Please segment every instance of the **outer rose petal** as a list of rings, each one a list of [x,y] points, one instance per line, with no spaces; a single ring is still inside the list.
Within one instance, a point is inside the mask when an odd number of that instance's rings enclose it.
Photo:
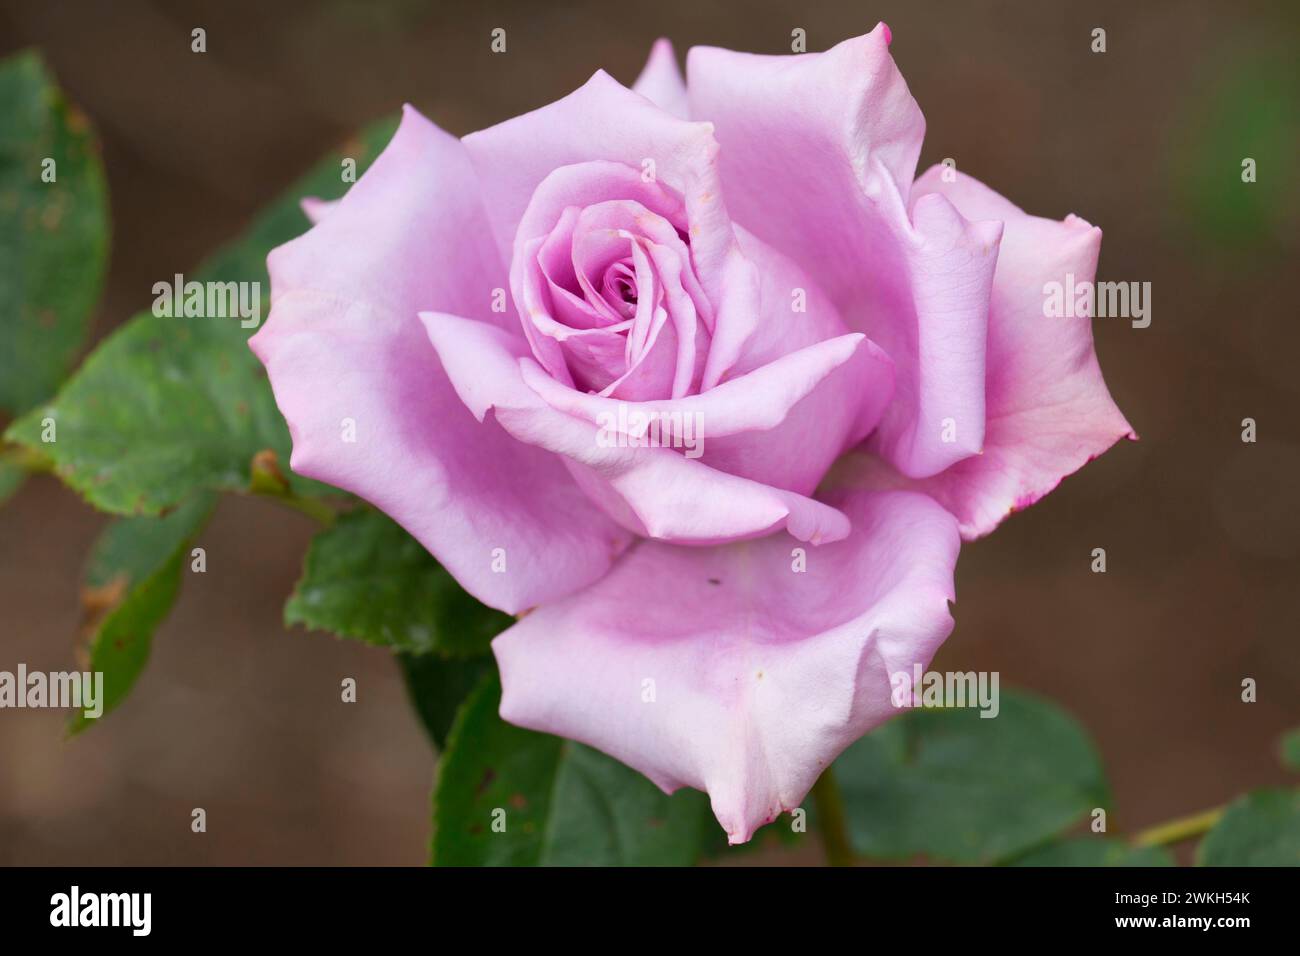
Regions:
[[[947,603],[954,596],[953,569],[960,542],[953,517],[926,496],[897,492],[856,494],[841,503],[854,524],[851,537],[808,554],[806,573],[792,573],[789,542],[779,537],[709,549],[681,549],[650,542],[638,543],[601,582],[559,603],[540,608],[493,641],[504,689],[500,715],[511,723],[583,741],[638,769],[668,793],[684,785],[706,790],[731,843],[746,842],[756,828],[799,804],[822,771],[853,741],[892,715],[890,674],[926,664],[953,626]],[[642,700],[644,680],[654,680],[655,702]]]
[[[341,200],[323,200],[317,197],[308,196],[302,198],[299,204],[302,211],[312,225],[318,224],[334,210]]]
[[[1094,352],[1089,318],[1050,318],[1043,316],[1044,286],[1051,282],[1067,283],[1066,274],[1073,274],[1076,285],[1094,281],[1102,232],[1074,215],[1061,222],[1028,215],[974,178],[958,173],[955,182],[943,183],[940,168],[935,166],[916,181],[913,195],[943,192],[966,216],[1004,220],[1005,228],[995,276],[990,316],[986,390],[987,420],[984,454],[961,461],[937,476],[918,482],[906,482],[877,461],[848,459],[840,467],[839,481],[917,488],[931,495],[957,516],[963,536],[969,540],[987,534],[1011,513],[1029,506],[1055,488],[1062,479],[1105,451],[1122,437],[1137,437],[1109,395]]]
[[[681,119],[689,119],[688,99],[686,86],[677,63],[672,45],[666,38],[660,38],[652,47],[647,63],[632,87],[633,91],[645,97],[662,109]]]
[[[996,223],[969,223],[940,196],[912,205],[908,194],[924,129],[924,119],[887,51],[888,31],[882,24],[872,34],[844,42],[822,54],[763,56],[697,47],[687,56],[691,115],[713,123],[720,146],[719,167],[728,207],[737,222],[808,270],[834,301],[850,326],[867,333],[896,362],[898,394],[872,439],[875,448],[907,475],[924,478],[981,449],[984,424],[984,356],[988,302],[1000,230]]]
[[[793,536],[816,544],[841,539],[850,532],[847,518],[837,509],[803,496],[715,470],[668,447],[619,447],[601,439],[597,426],[552,408],[524,382],[523,369],[531,367],[537,376],[544,375],[522,342],[485,323],[446,314],[420,313],[459,397],[481,422],[489,414],[517,439],[563,456],[570,471],[593,501],[626,527],[641,535],[686,544],[711,544],[764,535],[784,526]]]
[[[474,179],[460,144],[408,107],[394,139],[368,172],[313,230],[270,253],[273,310],[250,346],[267,367],[276,399],[293,435],[292,469],[361,495],[398,521],[441,561],[469,592],[488,604],[513,613],[561,596],[603,575],[629,535],[594,509],[554,456],[517,442],[495,425],[476,422],[449,384],[416,314],[420,307],[438,306],[490,317],[491,289],[505,286],[504,270],[487,233]],[[506,549],[509,573],[492,573],[492,550]],[[355,442],[342,441],[344,419],[355,423]]]

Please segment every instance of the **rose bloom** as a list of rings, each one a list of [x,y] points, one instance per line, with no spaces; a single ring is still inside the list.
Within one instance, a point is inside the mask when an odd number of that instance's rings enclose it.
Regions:
[[[683,82],[670,45],[660,40],[631,91],[601,71],[567,98],[457,140],[408,107],[392,143],[339,203],[310,206],[314,228],[271,253],[272,314],[252,341],[293,435],[292,470],[356,493],[403,524],[477,599],[522,618],[494,641],[506,721],[585,742],[638,769],[667,792],[685,785],[705,790],[732,843],[796,805],[839,752],[892,714],[890,674],[926,665],[952,627],[953,569],[961,541],[984,535],[1132,430],[1109,396],[1093,351],[1089,319],[1043,317],[1044,283],[1094,278],[1101,232],[1080,218],[1034,218],[968,175],[937,167],[915,177],[925,121],[889,53],[890,31],[885,25],[821,54],[763,56],[694,47]],[[355,422],[355,441],[341,441],[343,419]]]

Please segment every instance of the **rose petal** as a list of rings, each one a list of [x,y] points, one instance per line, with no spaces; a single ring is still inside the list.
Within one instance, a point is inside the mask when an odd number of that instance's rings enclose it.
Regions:
[[[649,393],[613,392],[613,398],[646,399],[621,411],[619,404],[582,390],[540,381],[531,384],[554,407],[604,427],[605,422],[633,421],[638,413],[656,413],[659,423],[689,420],[700,424],[705,439],[702,460],[713,468],[801,494],[811,494],[837,456],[863,439],[880,421],[894,390],[893,362],[874,344],[848,334],[836,308],[805,272],[745,230],[737,228],[737,240],[749,273],[757,279],[755,312],[748,318],[746,334],[734,339],[711,340],[708,351],[710,359],[730,348],[728,377],[686,401],[649,401],[671,396]],[[525,302],[537,297],[526,285],[522,292]],[[677,368],[681,373],[688,358],[684,349]],[[675,390],[672,399],[680,399],[687,393]],[[687,310],[679,305],[673,319]],[[648,225],[658,217],[644,217]],[[679,343],[686,330],[678,329]]]
[[[653,45],[646,64],[632,87],[633,91],[645,97],[662,109],[681,119],[689,119],[689,111],[686,85],[679,69],[671,41],[662,37]]]
[[[601,300],[594,304],[587,302],[579,283],[572,259],[572,243],[574,231],[581,209],[575,205],[566,209],[550,233],[523,245],[524,250],[534,250],[521,264],[521,269],[533,274],[525,276],[524,281],[535,282],[539,287],[534,294],[538,303],[545,300],[540,288],[543,280],[554,314],[552,318],[560,324],[547,333],[562,339],[566,329],[599,329],[622,323],[626,318],[611,311]]]
[[[484,602],[512,613],[556,598],[601,576],[629,536],[595,509],[554,456],[517,442],[493,423],[475,422],[448,382],[415,311],[432,304],[499,321],[490,308],[494,288],[505,287],[505,271],[488,236],[473,176],[459,143],[408,107],[394,139],[373,166],[319,225],[269,255],[273,306],[267,322],[249,344],[267,368],[275,395],[293,437],[292,469],[353,492],[390,514],[436,556],[468,591]],[[493,573],[493,550],[504,548],[507,573]]]
[[[873,446],[903,472],[916,478],[933,474],[981,449],[984,429],[983,387],[986,317],[1000,227],[993,223],[969,223],[939,196],[909,208],[908,194],[924,129],[924,120],[888,53],[887,31],[882,25],[870,34],[840,44],[825,53],[799,56],[759,56],[697,46],[687,56],[691,115],[713,122],[721,149],[718,163],[729,210],[737,222],[805,268],[834,301],[850,327],[866,332],[895,360],[898,394],[872,439]]]
[[[526,344],[485,323],[446,314],[421,313],[428,332],[461,399],[481,422],[491,413],[504,429],[521,441],[561,455],[582,488],[609,515],[637,534],[683,544],[710,544],[765,535],[784,526],[796,538],[819,543],[837,540],[849,533],[848,521],[839,510],[806,497],[720,472],[667,447],[622,447],[602,440],[597,426],[553,409],[525,384],[522,369],[532,365],[537,375],[545,374],[529,355]]]
[[[604,71],[597,71],[588,82],[567,96],[541,108],[463,137],[463,142],[480,181],[489,222],[504,257],[509,257],[520,221],[539,185],[553,172],[565,166],[603,161],[618,164],[649,178],[648,187],[661,182],[679,196],[687,197],[716,184],[715,149],[711,125],[680,120],[618,83]],[[639,196],[608,198],[635,198],[652,208],[651,202]]]
[[[313,225],[317,224],[330,214],[338,204],[340,200],[325,200],[310,196],[301,198],[299,205],[304,214]]]
[[[584,742],[639,770],[668,793],[684,785],[708,791],[715,814],[732,843],[746,842],[758,827],[799,804],[823,770],[853,741],[892,715],[890,675],[925,665],[952,628],[953,568],[960,543],[953,518],[922,494],[859,494],[841,502],[855,529],[848,539],[808,553],[806,573],[794,573],[789,540],[778,537],[708,549],[683,549],[645,541],[635,546],[603,580],[564,601],[539,609],[498,637],[493,645],[503,679],[502,717],[512,723]]]
[[[1137,437],[1109,395],[1094,352],[1090,318],[1045,318],[1044,287],[1053,281],[1065,284],[1072,273],[1076,286],[1094,281],[1102,232],[1074,215],[1061,222],[1028,215],[982,183],[960,172],[952,183],[944,182],[941,167],[934,167],[917,180],[913,195],[941,192],[967,216],[1003,220],[1005,227],[994,282],[989,329],[985,447],[983,455],[961,461],[937,476],[918,482],[906,482],[876,461],[847,462],[841,482],[912,487],[932,495],[957,516],[963,536],[969,540],[991,532],[1006,516],[1037,501],[1069,475],[1125,437]]]
[[[878,420],[893,390],[892,364],[886,354],[858,332],[809,346],[700,394],[674,400],[631,403],[578,392],[554,381],[536,366],[524,368],[524,381],[553,408],[610,430],[620,430],[638,438],[645,434],[652,414],[665,434],[673,431],[673,422],[695,421],[704,441],[701,461],[713,468],[802,494],[811,494],[835,457],[866,435]]]
[[[849,362],[860,349],[867,350],[871,343],[860,333],[850,333],[794,352],[703,393],[674,400],[630,402],[577,391],[560,384],[539,369],[524,369],[524,381],[555,409],[597,425],[619,416],[619,408],[664,418],[674,415],[699,416],[706,423],[708,439],[768,430],[779,426],[788,416],[792,407],[813,392],[832,372]],[[632,422],[625,433],[639,438],[647,429]],[[883,365],[889,361],[877,349],[876,354]]]
[[[565,166],[602,162],[622,165],[624,172],[667,188],[685,204],[693,267],[709,303],[708,324],[714,339],[703,381],[706,388],[722,379],[751,329],[757,309],[758,276],[741,253],[723,197],[717,170],[717,146],[710,123],[689,122],[676,118],[599,71],[581,88],[552,104],[465,137],[463,141],[480,180],[489,220],[503,257],[514,253],[517,264],[519,245],[539,234],[529,205],[543,180]],[[548,214],[542,229],[548,230],[562,211],[544,203]],[[664,215],[649,197],[626,195],[612,198],[633,198]]]
[[[873,342],[867,341],[840,367],[826,370],[825,378],[789,404],[779,423],[763,434],[732,429],[725,420],[704,419],[705,443],[704,460],[713,468],[802,494],[810,494],[838,456],[857,443],[882,421],[895,393],[895,372],[890,358]],[[738,247],[744,258],[745,273],[757,279],[754,311],[743,336],[734,338],[723,334],[712,339],[704,381],[704,396],[789,355],[844,335],[848,331],[836,308],[811,278],[792,261],[737,226]],[[749,393],[741,400],[755,404],[755,411],[784,395],[797,394],[782,388],[761,401]],[[710,382],[710,370],[729,369],[722,383]],[[730,349],[731,353],[719,364],[719,354]],[[738,326],[729,322],[723,332]],[[723,394],[736,397],[729,389]]]

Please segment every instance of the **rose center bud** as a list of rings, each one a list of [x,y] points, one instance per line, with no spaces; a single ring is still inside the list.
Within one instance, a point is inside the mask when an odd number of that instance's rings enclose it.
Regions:
[[[634,264],[632,258],[628,257],[613,264],[606,270],[602,287],[605,299],[626,319],[634,316],[638,296]]]
[[[521,320],[537,360],[553,377],[584,392],[632,401],[660,400],[697,393],[709,342],[708,322],[712,313],[696,279],[681,202],[661,190],[641,197],[657,207],[653,209],[638,199],[617,198],[581,205],[565,205],[547,234],[522,245],[524,279],[520,299]]]

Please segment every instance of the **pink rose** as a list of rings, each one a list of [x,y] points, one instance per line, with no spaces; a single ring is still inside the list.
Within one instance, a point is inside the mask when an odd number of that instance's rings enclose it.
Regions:
[[[1089,320],[1043,318],[1044,283],[1094,277],[1101,231],[1072,215],[1062,223],[1030,216],[966,174],[914,173],[925,122],[890,56],[885,25],[818,55],[759,56],[695,47],[683,83],[668,42],[660,40],[632,91],[601,72],[562,101],[457,140],[408,107],[391,145],[338,205],[312,208],[315,228],[270,254],[273,312],[253,341],[294,437],[293,470],[359,494],[400,522],[480,601],[512,613],[537,608],[495,641],[507,721],[586,742],[639,769],[664,789],[703,788],[733,843],[799,802],[841,750],[892,714],[890,674],[926,665],[948,632],[958,540],[981,536],[1132,430],[1110,399],[1093,352]],[[340,440],[344,419],[354,423],[355,442]]]

